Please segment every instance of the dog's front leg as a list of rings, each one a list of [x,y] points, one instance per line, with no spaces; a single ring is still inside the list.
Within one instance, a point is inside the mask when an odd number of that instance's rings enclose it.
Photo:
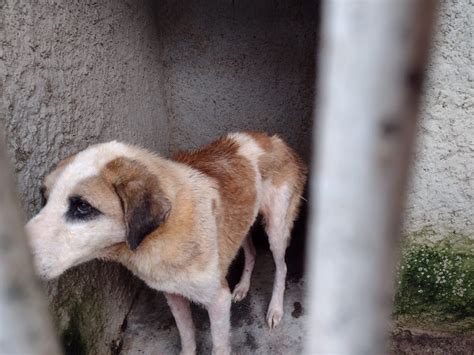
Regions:
[[[230,318],[231,298],[231,294],[228,288],[221,288],[216,293],[211,302],[207,307],[211,325],[211,330],[213,345],[212,355],[228,355],[231,353],[230,342]]]
[[[173,315],[175,319],[180,336],[181,342],[181,355],[195,355],[196,351],[195,330],[190,307],[190,304],[188,300],[182,296],[174,294],[166,293],[165,292],[165,296],[170,307]]]

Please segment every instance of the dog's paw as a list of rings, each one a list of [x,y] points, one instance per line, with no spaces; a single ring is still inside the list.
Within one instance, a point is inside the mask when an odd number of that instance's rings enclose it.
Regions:
[[[281,321],[283,316],[283,307],[281,306],[277,306],[270,304],[267,314],[266,319],[268,326],[272,329],[277,327]]]
[[[249,290],[249,282],[242,282],[242,281],[238,283],[234,289],[232,296],[233,301],[235,302],[239,302],[245,298],[246,297]]]
[[[219,347],[214,347],[212,351],[212,355],[231,355],[231,350],[230,346],[217,346]]]

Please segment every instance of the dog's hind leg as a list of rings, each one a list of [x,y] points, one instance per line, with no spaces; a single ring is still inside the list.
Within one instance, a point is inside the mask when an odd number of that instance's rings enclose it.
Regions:
[[[233,293],[233,302],[239,302],[245,298],[249,290],[251,277],[255,263],[256,253],[255,247],[253,243],[252,239],[249,234],[245,239],[242,246],[244,251],[245,258],[245,262],[244,269],[239,282],[235,287]]]
[[[297,205],[294,201],[297,197],[286,184],[277,187],[271,186],[267,191],[267,196],[262,211],[265,222],[265,229],[268,235],[270,248],[273,255],[275,266],[275,273],[273,291],[266,318],[267,323],[270,328],[274,328],[280,323],[283,316],[283,305],[287,267],[285,261],[285,255],[288,244],[291,229],[297,210]]]
[[[187,299],[182,296],[174,294],[166,293],[165,292],[165,296],[175,319],[180,336],[181,342],[181,355],[195,355],[196,351],[195,330],[190,307],[190,303]]]

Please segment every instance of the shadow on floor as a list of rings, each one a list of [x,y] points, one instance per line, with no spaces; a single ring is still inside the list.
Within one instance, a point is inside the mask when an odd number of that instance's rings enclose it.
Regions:
[[[277,329],[270,330],[264,320],[272,289],[274,268],[271,253],[259,250],[251,287],[246,299],[239,303],[232,305],[232,344],[233,352],[240,354],[301,354],[304,335],[303,325],[305,317],[305,310],[302,305],[304,282],[288,280],[285,302],[285,314],[282,322]],[[128,318],[128,324],[124,334],[121,354],[145,354],[149,355],[178,354],[180,349],[179,336],[172,315],[162,294],[146,288],[141,294]],[[204,309],[198,306],[193,306],[193,316],[197,332],[197,338],[198,354],[209,354],[211,350],[211,338],[207,313]]]

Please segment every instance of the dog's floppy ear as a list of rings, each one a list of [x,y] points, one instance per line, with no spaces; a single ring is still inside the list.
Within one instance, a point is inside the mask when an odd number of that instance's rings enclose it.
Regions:
[[[135,250],[145,238],[148,235],[164,223],[171,210],[171,203],[166,197],[161,188],[157,177],[148,171],[146,167],[137,161],[124,158],[118,158],[108,163],[106,169],[113,177],[112,184],[121,201],[126,229],[126,240],[128,245],[131,250]]]

